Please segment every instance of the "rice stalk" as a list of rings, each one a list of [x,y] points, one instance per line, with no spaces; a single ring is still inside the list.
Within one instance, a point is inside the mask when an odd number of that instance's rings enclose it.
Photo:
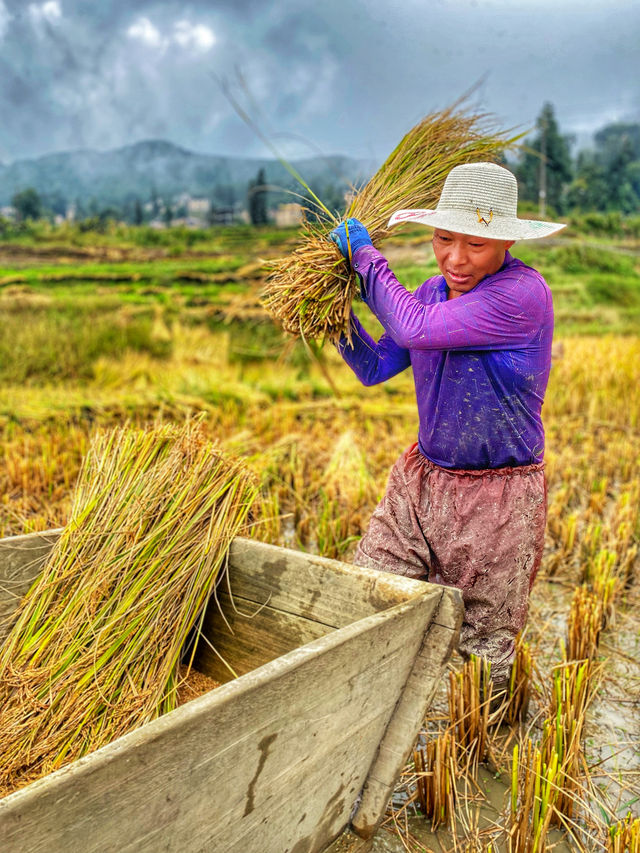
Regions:
[[[365,500],[375,500],[375,484],[367,466],[366,457],[359,445],[353,430],[349,429],[337,437],[330,459],[324,471],[323,478],[323,488],[327,496],[349,506],[357,506]]]
[[[459,672],[450,672],[448,697],[450,724],[455,737],[460,756],[465,755],[468,767],[473,775],[479,762],[486,758],[489,736],[489,723],[493,684],[490,677],[490,665],[485,659],[472,655]]]
[[[601,603],[603,628],[613,621],[615,599],[621,587],[620,578],[615,570],[617,554],[605,549],[601,549],[587,569],[586,579],[594,593]]]
[[[629,812],[624,819],[609,827],[609,831],[606,843],[606,848],[607,853],[640,853],[640,817],[635,817]]]
[[[567,622],[567,639],[566,654],[568,660],[592,660],[597,656],[598,646],[604,619],[603,614],[603,600],[583,585],[575,589]]]
[[[467,114],[455,104],[447,109],[428,115],[406,134],[376,173],[348,204],[344,217],[355,217],[367,227],[373,243],[376,247],[389,233],[387,223],[392,213],[402,208],[426,208],[435,206],[448,172],[455,166],[476,161],[494,160],[514,140],[497,131],[486,115]],[[307,339],[337,342],[343,334],[351,341],[350,309],[357,290],[356,276],[337,248],[327,239],[328,232],[343,219],[325,211],[306,217],[303,223],[301,244],[288,256],[272,262],[263,297],[263,304],[288,333]]]
[[[214,445],[204,439],[198,424],[181,427],[163,426],[142,430],[123,428],[96,434],[79,475],[70,519],[45,567],[23,601],[14,625],[0,651],[0,743],[4,759],[0,771],[0,792],[7,793],[94,750],[176,706],[180,663],[186,638],[200,618],[225,559],[230,542],[245,521],[257,488],[241,462],[223,457]]]
[[[548,718],[544,720],[541,749],[545,762],[550,763],[554,754],[557,759],[557,772],[556,785],[558,790],[555,802],[556,813],[551,822],[562,824],[561,814],[570,819],[573,815],[575,807],[580,801],[580,794],[584,786],[582,782],[586,767],[582,746],[582,741],[587,709],[595,689],[595,672],[593,663],[589,660],[579,661],[569,661],[553,668],[553,688]]]
[[[451,730],[447,730],[436,737],[429,739],[425,745],[415,750],[413,755],[416,778],[416,795],[421,810],[425,817],[431,820],[433,831],[441,825],[449,825],[452,829],[455,816],[456,792],[455,784],[457,763],[456,752],[456,742]]]
[[[318,490],[318,503],[316,532],[318,552],[324,556],[340,559],[349,545],[362,533],[370,512],[370,507],[376,497],[376,487],[367,465],[365,457],[356,440],[352,430],[348,430],[337,437],[330,459],[322,474],[322,480]]]
[[[523,636],[519,635],[516,642],[514,660],[512,666],[506,700],[505,718],[508,723],[513,725],[526,719],[529,706],[531,691],[531,679],[533,667],[533,659],[530,648],[529,643],[525,642]]]
[[[517,743],[513,749],[509,824],[508,829],[508,853],[542,853],[546,848],[546,837],[554,815],[557,795],[558,756],[553,749],[547,756],[527,738],[521,748]]]

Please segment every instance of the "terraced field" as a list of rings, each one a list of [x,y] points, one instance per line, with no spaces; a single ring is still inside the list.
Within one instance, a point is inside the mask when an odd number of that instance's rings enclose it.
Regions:
[[[417,422],[411,375],[402,375],[380,387],[363,389],[331,347],[307,347],[282,335],[260,306],[264,260],[287,252],[295,244],[296,232],[239,228],[194,232],[115,228],[105,235],[83,234],[70,228],[0,245],[0,536],[64,525],[80,460],[93,430],[120,422],[180,421],[203,412],[211,435],[248,460],[261,479],[261,506],[250,532],[251,536],[348,560],[385,485],[387,472],[401,449],[414,440]],[[480,777],[460,772],[456,827],[462,848],[501,849],[500,828],[514,827],[508,794],[513,744],[541,743],[559,669],[570,664],[571,615],[575,590],[582,586],[601,603],[597,635],[589,656],[590,699],[580,709],[583,719],[571,813],[554,831],[570,834],[569,849],[607,850],[609,831],[640,803],[640,621],[638,614],[640,566],[640,264],[637,245],[574,235],[546,245],[516,245],[514,253],[541,269],[554,292],[557,328],[553,370],[545,407],[549,517],[544,565],[534,591],[527,638],[532,661],[530,713],[522,722],[492,730]],[[411,765],[390,811],[390,835],[381,833],[377,849],[423,849],[434,843],[415,793],[415,767]],[[415,287],[436,269],[423,231],[396,237],[384,247],[400,279]],[[451,723],[444,691],[424,731],[443,733]],[[371,331],[377,324],[358,309]],[[453,845],[450,833],[440,836],[443,845]],[[489,781],[504,774],[501,789]]]

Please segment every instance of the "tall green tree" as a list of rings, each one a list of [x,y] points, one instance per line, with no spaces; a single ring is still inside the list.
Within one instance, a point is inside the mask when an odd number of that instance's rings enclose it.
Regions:
[[[142,225],[144,222],[144,211],[141,200],[137,196],[134,201],[133,214],[133,223],[136,225]]]
[[[543,203],[552,207],[558,212],[563,212],[567,205],[566,192],[572,177],[572,165],[570,149],[573,139],[570,135],[561,135],[552,104],[545,103],[536,122],[536,134],[525,142],[527,149],[524,153],[515,171],[518,180],[520,197],[524,200]]]
[[[248,192],[248,207],[250,220],[253,225],[263,225],[268,223],[268,216],[267,209],[268,195],[266,187],[266,177],[264,169],[262,167],[258,172],[256,179],[250,182]]]
[[[43,206],[41,198],[35,189],[30,187],[16,193],[12,198],[12,205],[15,209],[17,218],[21,221],[29,219],[38,219],[42,216],[43,210]]]
[[[594,138],[598,160],[606,175],[607,184],[609,189],[608,206],[629,213],[637,211],[640,200],[640,194],[636,193],[638,167],[640,167],[640,125],[634,124],[616,123],[605,127],[596,133]]]
[[[604,127],[595,134],[593,149],[579,152],[575,173],[575,178],[570,187],[568,197],[570,206],[584,210],[612,211],[617,210],[627,213],[637,213],[640,208],[640,124],[624,123],[614,123]]]
[[[151,190],[150,200],[151,202],[151,218],[155,219],[159,216],[161,209],[161,205],[159,197],[156,189],[154,185]]]
[[[567,203],[570,209],[591,210],[603,210],[608,207],[609,191],[606,172],[592,151],[581,151],[578,155],[574,179],[568,188],[567,197]]]

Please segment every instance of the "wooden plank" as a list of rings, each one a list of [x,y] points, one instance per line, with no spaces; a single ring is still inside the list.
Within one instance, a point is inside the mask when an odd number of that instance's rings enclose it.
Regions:
[[[68,767],[0,801],[0,834],[5,840],[3,847],[13,853],[40,853],[71,850],[78,853],[196,853],[218,850],[259,853],[269,850],[297,853],[319,851],[346,826],[353,800],[361,786],[422,639],[424,625],[433,609],[431,599],[412,600],[335,631],[194,701]]]
[[[462,597],[458,589],[441,588],[441,597],[437,611],[433,615],[389,725],[380,743],[375,760],[368,774],[357,812],[352,819],[351,824],[356,833],[367,840],[373,836],[382,818],[395,783],[408,759],[444,668],[457,642],[463,615]]]
[[[368,766],[362,756],[374,754],[370,744],[379,742],[407,671],[407,648],[411,653],[411,643],[406,624],[400,628],[396,626],[380,634],[381,657],[372,654],[371,644],[376,642],[375,634],[351,649],[341,660],[333,656],[307,674],[275,691],[270,683],[264,694],[253,700],[250,708],[240,707],[240,712],[247,721],[255,711],[260,722],[254,738],[241,744],[240,754],[251,761],[246,777],[260,769],[260,760],[273,732],[272,716],[285,710],[284,725],[278,747],[273,739],[273,748],[260,771],[260,784],[254,786],[252,797],[253,811],[247,815],[246,783],[234,785],[238,754],[220,755],[220,781],[225,791],[224,814],[209,808],[209,824],[202,823],[209,834],[200,838],[203,849],[233,851],[290,849],[284,842],[296,838],[296,831],[305,842],[301,849],[310,851],[310,840],[317,837],[318,820],[329,830],[322,815],[333,813],[332,821],[337,821],[336,805],[347,791],[353,802],[364,780]],[[349,814],[342,812],[342,822],[332,823],[333,837],[346,823]],[[402,620],[415,618],[415,614],[405,615]],[[264,846],[254,847],[258,838]],[[282,825],[278,816],[287,817]]]
[[[267,603],[273,608],[297,614],[333,627],[340,627],[406,600],[411,594],[420,595],[424,592],[424,582],[401,577],[391,573],[362,568],[321,557],[237,537],[231,545],[229,559],[229,575],[233,595],[260,603]]]
[[[21,599],[27,591],[44,564],[53,545],[59,538],[61,530],[53,530],[38,534],[28,534],[0,539],[0,641],[4,638],[11,625],[13,615]]]
[[[234,675],[241,675],[289,651],[328,633],[333,628],[311,618],[276,609],[268,605],[260,607],[255,602],[218,592],[216,596],[217,601],[210,602],[203,624],[204,640],[200,641],[196,657],[196,668],[218,681],[224,682]],[[434,612],[440,601],[441,587],[421,583],[421,594],[431,598]],[[234,565],[228,569],[232,575],[231,584],[234,588],[238,570]]]
[[[348,822],[352,804],[360,789],[366,770],[362,763],[362,757],[372,739],[379,737],[385,721],[380,717],[352,732],[342,741],[325,741],[333,747],[326,751],[322,749],[311,767],[298,766],[289,773],[287,782],[291,792],[285,799],[276,794],[264,802],[262,812],[252,823],[240,827],[242,831],[228,847],[229,829],[209,841],[209,850],[223,850],[227,853],[246,853],[256,835],[264,837],[265,842],[260,851],[276,851],[284,853],[320,853]],[[327,788],[327,776],[333,774],[335,768],[339,769],[338,779]],[[304,804],[304,812],[299,808]]]
[[[350,671],[346,661],[333,675],[333,682],[315,674],[303,690],[314,695],[317,687],[323,688],[322,702],[312,712],[325,723],[319,730],[309,726],[304,711],[296,710],[297,717],[305,721],[304,730],[295,735],[301,744],[310,730],[318,739],[313,750],[307,743],[304,761],[299,766],[293,759],[280,773],[285,777],[297,777],[297,788],[289,789],[288,797],[295,799],[302,791],[310,802],[320,803],[320,812],[309,807],[300,828],[301,851],[318,850],[344,826],[324,819],[322,815],[331,814],[338,820],[342,812],[336,809],[336,790],[328,790],[325,802],[316,796],[328,779],[327,768],[349,756],[348,765],[355,776],[349,776],[349,792],[355,783],[357,791],[370,770],[354,826],[365,835],[374,829],[383,815],[389,793],[415,738],[415,733],[434,691],[456,631],[457,604],[448,592],[443,597],[442,588],[384,573],[354,567],[238,538],[231,547],[229,582],[234,591],[233,601],[227,593],[220,591],[218,596],[228,623],[221,622],[215,601],[210,605],[206,632],[241,673],[294,648],[300,653],[298,646],[314,639],[312,646],[329,638],[314,640],[332,630],[332,624],[342,624],[388,608],[396,601],[414,597],[413,606],[421,602],[422,633],[431,618],[432,623],[418,656],[419,638],[415,647],[415,672],[409,677],[412,652],[407,645],[396,646],[392,679],[388,674],[389,657],[381,652],[373,663],[367,656],[372,650],[369,646],[357,655],[358,673],[352,674],[349,694],[333,705],[331,697],[342,676]],[[273,731],[258,729],[256,723],[234,741],[226,737],[218,755],[214,742],[203,736],[203,741],[211,751],[207,753],[206,764],[219,763],[222,774],[213,779],[205,774],[201,782],[210,795],[204,806],[199,797],[190,792],[184,796],[192,806],[181,805],[209,839],[212,826],[211,804],[216,802],[217,787],[225,791],[226,812],[217,816],[224,827],[218,843],[226,845],[231,828],[244,818],[243,826],[247,826],[245,786],[233,775],[256,742],[264,747]],[[17,590],[25,591],[59,531],[51,531],[37,542],[32,536],[0,541],[0,574],[11,579],[12,608],[18,595]],[[98,799],[108,801],[113,787],[116,798],[113,808],[122,811],[125,806],[116,796],[124,779],[125,789],[130,783],[126,770],[140,770],[130,756],[111,778],[107,772],[107,793],[101,792]],[[334,729],[331,724],[343,720],[340,707],[360,703],[362,716],[357,727]],[[164,836],[167,826],[175,826],[163,811],[149,826],[146,836],[165,847]],[[291,691],[269,696],[266,706],[254,699],[251,704],[261,707],[266,717],[271,706],[291,712]],[[286,795],[280,802],[280,780],[277,774],[269,782],[276,798],[273,809],[290,817]],[[165,777],[160,775],[140,790],[137,802],[164,789],[158,780]],[[175,756],[175,772],[183,778],[186,786],[200,778],[195,769],[183,772],[179,756]],[[131,852],[156,849],[137,833],[133,838]],[[239,802],[229,803],[229,791],[234,790],[234,785],[244,792]],[[76,815],[76,823],[92,827],[93,819],[87,810],[86,816]],[[277,819],[267,816],[260,819],[271,823],[273,831],[287,832],[286,824],[276,830]],[[408,678],[406,696],[401,696],[395,716],[391,719],[391,711]],[[214,672],[212,663],[208,671],[220,680],[229,676],[224,667]],[[310,763],[319,755],[318,742],[322,743],[325,766]],[[248,834],[263,838],[262,824],[247,829]],[[371,684],[391,689],[392,695],[371,691]],[[231,723],[216,719],[216,723],[228,736]],[[148,766],[156,761],[147,755],[141,772],[146,779]],[[374,762],[372,744],[379,743],[386,729],[385,737]],[[166,796],[179,804],[183,797],[172,789]],[[358,743],[357,758],[366,758],[363,766],[351,753],[353,743]],[[209,651],[200,657],[214,661],[219,668],[219,659]],[[238,852],[251,850],[240,835]],[[79,787],[77,793],[63,796],[65,802],[81,796]],[[133,755],[147,754],[146,744],[140,752],[136,745]],[[406,664],[406,671],[399,683],[395,678]],[[349,732],[346,744],[340,739],[343,729]],[[244,711],[246,721],[251,719],[251,707]],[[267,605],[256,613],[256,606],[266,601]],[[242,708],[234,708],[233,714],[243,715]],[[412,679],[422,681],[417,690]],[[398,616],[389,610],[383,617]],[[286,738],[281,736],[277,754]],[[94,801],[95,809],[107,808]],[[262,768],[260,779],[268,779]],[[359,746],[363,737],[367,748]],[[83,765],[78,761],[70,770]],[[363,688],[363,676],[369,693]],[[184,832],[193,832],[185,824]],[[283,754],[288,754],[289,740]],[[184,849],[168,846],[169,850]]]
[[[219,602],[211,601],[204,623],[204,633],[219,655],[205,642],[200,644],[197,666],[217,681],[227,681],[234,673],[243,674],[338,627],[407,599],[413,587],[417,595],[425,592],[423,583],[281,548],[250,540],[237,538],[230,549],[229,578],[224,579],[217,595]],[[14,537],[0,541],[0,596],[4,586],[4,616],[8,617],[27,590],[61,531],[55,530],[43,534]],[[227,624],[219,617],[218,606],[223,610]],[[242,614],[256,614],[246,619]],[[10,625],[6,617],[5,632]]]
[[[411,635],[403,630],[404,640],[397,644],[398,636],[391,638],[384,630],[370,637],[370,643],[376,643],[376,637],[389,646],[381,661],[374,658],[369,644],[367,660],[360,658],[360,662],[343,658],[336,668],[334,658],[330,662],[331,676],[317,668],[312,674],[317,684],[299,683],[300,696],[292,689],[282,696],[287,705],[286,719],[287,741],[296,744],[295,758],[286,747],[281,755],[273,755],[273,765],[264,768],[260,788],[255,793],[256,804],[261,803],[267,815],[272,815],[274,797],[278,804],[278,810],[291,811],[290,796],[295,801],[294,810],[298,810],[306,779],[316,775],[316,782],[308,789],[310,799],[304,803],[307,814],[313,813],[325,789],[334,798],[336,780],[341,780],[340,788],[356,768],[358,781],[349,787],[353,803],[364,781],[368,766],[362,763],[362,756],[369,751],[371,740],[377,744],[385,728],[407,672],[407,647],[411,650]],[[216,836],[222,841],[243,816],[238,808],[230,809]],[[255,824],[250,820],[241,836],[262,832],[263,814],[256,813]],[[350,655],[362,655],[366,646],[360,645],[351,650]],[[272,706],[272,698],[266,698],[262,710]],[[284,783],[288,791],[281,797],[281,787]],[[341,754],[348,747],[350,756]],[[371,725],[365,738],[362,732]]]
[[[329,633],[333,629],[321,623],[267,606],[261,607],[254,602],[220,593],[209,605],[203,623],[202,630],[206,639],[199,642],[195,663],[198,670],[220,682],[225,682],[235,675],[242,675],[290,651]]]
[[[423,593],[424,583],[392,574],[349,565],[333,560],[238,537],[231,544],[229,559],[229,580],[224,580],[220,589],[261,605],[268,603],[272,608],[290,612],[332,627],[339,627],[406,600],[414,589],[416,596]],[[60,529],[0,540],[0,608],[2,604],[2,587],[7,585],[6,608],[10,612],[30,585],[46,556],[47,547],[51,548],[61,533]]]

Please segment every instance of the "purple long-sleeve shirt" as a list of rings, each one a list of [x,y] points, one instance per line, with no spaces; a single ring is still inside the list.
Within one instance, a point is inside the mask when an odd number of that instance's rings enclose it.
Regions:
[[[451,300],[442,274],[429,279],[412,294],[401,285],[391,271],[384,256],[370,245],[356,250],[352,262],[361,279],[363,297],[386,331],[376,343],[352,313],[353,348],[343,339],[337,349],[365,386],[385,381],[411,365],[413,369],[419,416],[418,448],[428,459],[440,466],[461,469],[482,469],[524,465],[542,461],[544,450],[544,431],[540,413],[550,371],[553,316],[551,292],[540,274],[507,253],[501,270],[481,280],[471,291]]]

